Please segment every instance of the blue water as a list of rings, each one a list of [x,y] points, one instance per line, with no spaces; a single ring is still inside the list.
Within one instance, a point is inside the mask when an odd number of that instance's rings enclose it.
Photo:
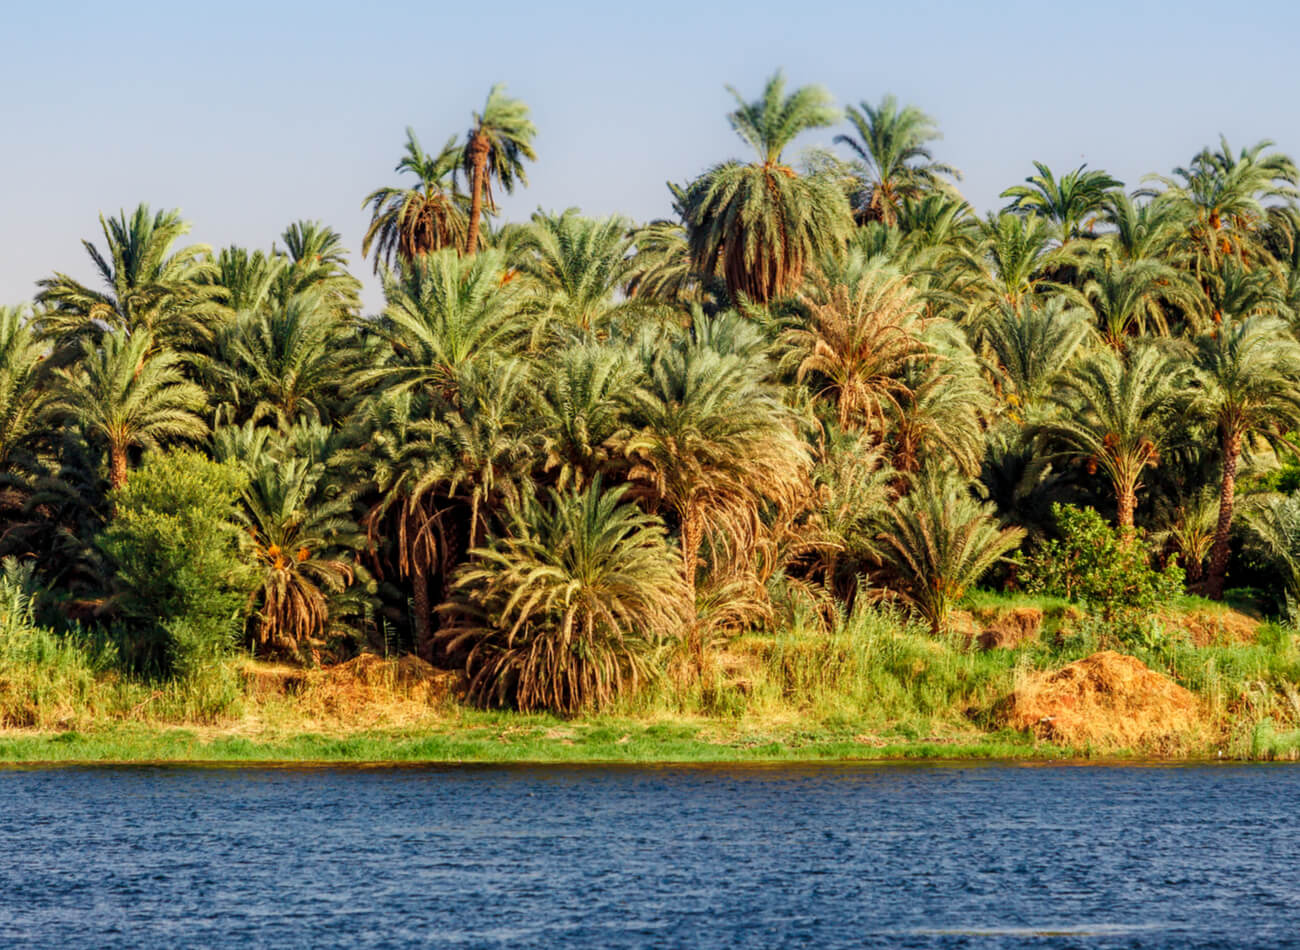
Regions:
[[[890,765],[881,767],[563,768],[451,767],[377,769],[132,767],[0,770],[0,945],[49,947],[301,946],[594,947],[1300,947],[1300,766],[1107,767]]]

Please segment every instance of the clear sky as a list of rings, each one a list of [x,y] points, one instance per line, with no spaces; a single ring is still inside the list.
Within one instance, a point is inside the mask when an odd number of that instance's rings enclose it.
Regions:
[[[367,219],[360,202],[375,187],[402,182],[393,172],[409,124],[430,150],[465,130],[495,80],[531,106],[539,132],[529,186],[502,201],[507,218],[524,218],[539,206],[647,219],[668,214],[666,180],[685,181],[713,162],[745,153],[724,119],[732,105],[725,83],[753,96],[776,66],[795,84],[820,82],[844,105],[893,93],[933,114],[946,134],[935,156],[965,171],[963,191],[980,212],[999,206],[998,192],[1028,175],[1036,158],[1061,172],[1086,161],[1134,185],[1148,171],[1167,172],[1224,133],[1236,149],[1266,137],[1300,157],[1300,76],[1294,52],[1300,8],[1289,2],[1181,2],[999,3],[676,0],[635,4],[497,0],[493,3],[232,0],[216,3],[140,0],[0,0],[0,130],[0,303],[30,299],[37,279],[58,269],[89,280],[81,238],[101,240],[96,216],[139,203],[181,208],[197,242],[267,247],[294,219],[320,219],[342,232],[367,280],[366,303],[374,310],[380,297],[358,250]],[[828,144],[837,129],[799,139],[795,146]]]

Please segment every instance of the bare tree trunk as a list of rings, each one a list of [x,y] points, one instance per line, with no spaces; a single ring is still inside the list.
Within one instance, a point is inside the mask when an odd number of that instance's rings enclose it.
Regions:
[[[482,213],[488,151],[488,144],[481,134],[476,134],[469,144],[470,153],[473,160],[473,174],[471,203],[466,244],[466,255],[472,255],[476,252],[479,232],[479,223]]]
[[[1219,514],[1212,546],[1206,590],[1209,597],[1221,601],[1225,584],[1225,573],[1230,551],[1229,546],[1229,537],[1235,501],[1235,481],[1241,448],[1241,435],[1233,433],[1223,437],[1223,470],[1221,486]]]

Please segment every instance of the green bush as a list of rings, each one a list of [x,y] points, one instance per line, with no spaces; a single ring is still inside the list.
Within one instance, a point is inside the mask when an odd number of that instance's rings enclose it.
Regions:
[[[123,487],[112,493],[114,516],[97,541],[115,569],[114,608],[122,623],[122,653],[135,670],[158,675],[185,675],[203,667],[230,649],[243,625],[252,584],[251,570],[243,559],[235,506],[243,477],[235,465],[215,463],[190,450],[151,454]]]
[[[1021,565],[1020,579],[1029,592],[1058,596],[1099,608],[1108,620],[1126,610],[1149,608],[1166,604],[1183,593],[1184,572],[1172,561],[1163,571],[1152,567],[1152,558],[1140,530],[1128,535],[1109,525],[1094,509],[1055,504],[1052,509],[1059,537],[1042,542]]]

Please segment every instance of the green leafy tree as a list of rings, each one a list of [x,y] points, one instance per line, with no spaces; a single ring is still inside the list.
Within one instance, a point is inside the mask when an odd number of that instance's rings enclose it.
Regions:
[[[147,455],[131,482],[111,492],[115,514],[97,541],[114,569],[114,610],[126,625],[125,655],[137,669],[158,674],[192,673],[231,649],[242,626],[253,578],[244,557],[235,506],[244,479],[236,467],[212,462],[195,451],[185,449]]]
[[[0,478],[11,471],[11,467],[21,461],[34,462],[34,448],[39,438],[48,434],[53,393],[48,384],[48,346],[39,339],[29,312],[22,308],[0,307]]]

